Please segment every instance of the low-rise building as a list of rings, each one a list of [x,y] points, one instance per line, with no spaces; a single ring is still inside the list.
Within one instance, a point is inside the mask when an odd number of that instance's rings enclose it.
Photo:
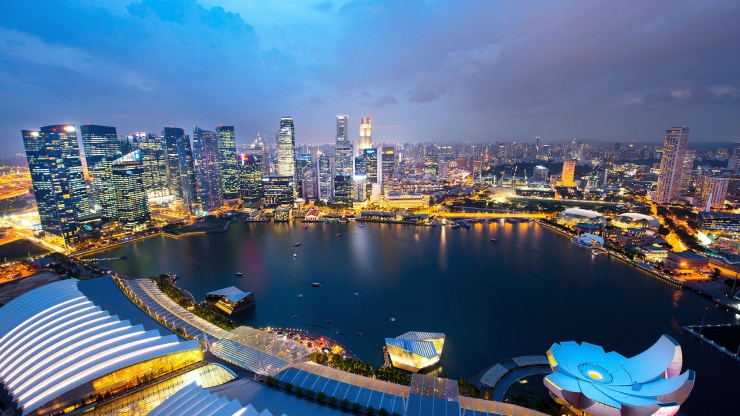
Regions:
[[[206,294],[206,300],[211,307],[214,307],[230,315],[240,312],[254,306],[255,305],[254,294],[251,292],[245,292],[233,286],[230,287],[207,293]]]
[[[691,251],[677,252],[669,251],[664,261],[664,266],[674,270],[698,270],[707,267],[709,259],[706,257]]]

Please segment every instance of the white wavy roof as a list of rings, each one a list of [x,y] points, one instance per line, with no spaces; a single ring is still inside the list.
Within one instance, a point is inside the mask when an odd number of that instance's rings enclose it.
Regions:
[[[652,226],[658,226],[660,225],[659,221],[655,218],[651,216],[638,213],[624,213],[615,217],[614,220],[619,221],[620,218],[626,218],[633,221],[639,221],[643,220],[648,222]]]
[[[230,401],[225,397],[221,397],[204,389],[193,382],[176,393],[163,402],[152,411],[148,416],[178,416],[182,415],[197,416],[272,416],[272,413],[266,409],[259,413],[250,403],[245,408],[235,399]]]
[[[77,387],[116,370],[163,355],[200,348],[198,341],[182,341],[175,335],[160,335],[158,330],[145,330],[142,325],[132,326],[128,320],[122,320],[91,302],[78,288],[78,280],[70,279],[46,285],[18,297],[0,309],[0,352],[0,383],[25,415],[55,398]]]
[[[575,215],[590,218],[594,218],[599,217],[603,215],[595,211],[582,209],[578,208],[569,208],[561,212],[561,214],[568,215]]]

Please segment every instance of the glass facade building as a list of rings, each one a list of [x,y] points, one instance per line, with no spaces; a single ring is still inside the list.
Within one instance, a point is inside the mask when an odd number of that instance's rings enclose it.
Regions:
[[[190,212],[194,212],[197,201],[195,172],[192,151],[189,137],[184,134],[183,128],[165,127],[162,133],[164,140],[166,156],[168,177],[168,185],[171,193],[182,201],[183,210]]]
[[[216,127],[216,132],[218,135],[218,157],[220,169],[220,181],[221,193],[224,200],[233,200],[239,198],[239,173],[237,163],[236,142],[235,137],[234,126],[221,126]]]
[[[249,155],[241,155],[239,163],[240,187],[240,193],[243,203],[252,205],[257,204],[261,201],[263,195],[262,186],[262,155],[258,154],[251,154]]]
[[[197,189],[199,209],[198,211],[202,213],[214,210],[222,206],[222,188],[219,155],[219,141],[216,133],[204,130],[194,125],[193,130],[193,152],[196,175]]]
[[[132,231],[138,231],[146,228],[151,219],[150,211],[146,191],[143,184],[143,180],[145,169],[141,163],[132,161],[116,162],[112,165],[111,173],[112,181],[115,194],[115,218],[120,222],[124,229]]]
[[[281,205],[292,205],[294,201],[294,184],[292,176],[270,176],[262,178],[263,198],[265,207],[277,207]]]

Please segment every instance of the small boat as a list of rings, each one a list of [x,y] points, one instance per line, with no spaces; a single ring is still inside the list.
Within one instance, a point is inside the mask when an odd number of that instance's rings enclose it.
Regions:
[[[312,285],[310,286],[315,287],[321,287],[321,284],[316,282],[310,284]]]
[[[297,258],[297,253],[293,253],[293,257],[296,258]]]
[[[459,228],[460,226],[461,225],[457,223],[453,223],[452,226],[452,228]]]
[[[298,317],[298,315],[294,315],[293,314],[292,319],[297,319]]]
[[[341,237],[342,235],[343,234],[340,233],[336,234],[337,237]]]
[[[301,246],[301,243],[298,243],[294,244],[294,247],[298,247]]]
[[[364,228],[364,225],[360,225],[357,227],[361,228]]]
[[[239,277],[245,276],[244,275],[244,273],[240,272],[235,273],[235,275]]]
[[[592,249],[592,251],[591,251],[593,256],[595,256],[599,255],[598,251],[596,249]]]
[[[359,295],[358,292],[355,292],[354,295],[356,297]]]
[[[395,322],[396,318],[395,320],[395,317],[391,317],[390,320],[390,322]]]
[[[303,298],[303,296],[304,295],[300,294],[299,293],[298,298]]]
[[[326,322],[327,324],[331,324],[333,320],[331,319],[330,319],[326,320]]]
[[[497,240],[492,238],[492,239],[489,240],[492,242],[497,242]]]
[[[358,332],[355,334],[357,337],[361,337],[363,334],[362,332]]]
[[[308,228],[307,224],[306,226],[303,226],[303,229],[308,229]]]

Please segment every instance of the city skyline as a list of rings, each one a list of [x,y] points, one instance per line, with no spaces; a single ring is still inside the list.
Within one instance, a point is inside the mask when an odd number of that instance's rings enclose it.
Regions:
[[[5,21],[0,27],[0,84],[6,106],[1,113],[0,141],[8,154],[21,152],[17,130],[38,128],[36,120],[81,125],[88,123],[118,127],[119,133],[158,132],[162,125],[234,125],[239,143],[246,143],[254,130],[276,133],[273,119],[291,113],[300,127],[296,132],[296,143],[329,142],[336,136],[333,116],[349,113],[348,139],[357,140],[359,117],[373,117],[376,141],[469,141],[524,140],[540,136],[547,142],[572,138],[606,141],[660,141],[659,131],[667,125],[686,125],[692,128],[692,142],[737,140],[740,60],[733,51],[739,29],[731,22],[740,5],[721,1],[617,5],[604,2],[588,3],[489,4],[482,9],[477,2],[446,2],[390,4],[364,2],[279,5],[256,5],[205,0],[173,4],[155,0],[136,2],[62,2],[38,12],[23,4],[9,4]],[[87,33],[100,33],[91,43]],[[366,30],[351,30],[361,23]]]

